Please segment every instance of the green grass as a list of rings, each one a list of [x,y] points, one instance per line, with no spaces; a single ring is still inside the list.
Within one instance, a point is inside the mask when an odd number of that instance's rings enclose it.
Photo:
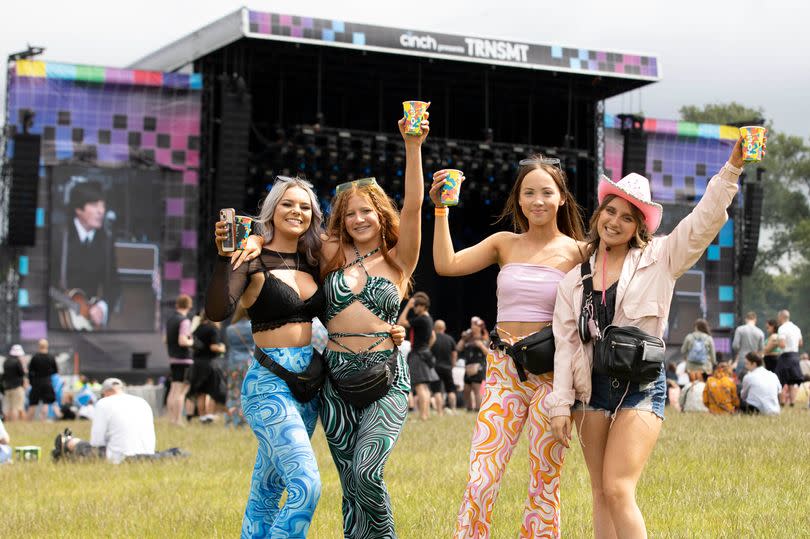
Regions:
[[[6,424],[15,445],[41,445],[44,459],[37,463],[19,463],[0,467],[2,482],[2,521],[0,536],[17,537],[237,537],[255,455],[255,441],[249,429],[234,432],[219,425],[174,428],[162,420],[157,423],[158,448],[179,446],[194,453],[187,461],[114,465],[103,462],[54,465],[48,456],[57,430],[69,425],[77,436],[88,437],[90,423]],[[652,537],[689,537],[777,538],[810,537],[810,411],[798,408],[785,411],[780,418],[687,416],[668,411],[662,434],[639,486],[638,499]],[[400,538],[450,538],[465,479],[473,415],[462,413],[420,423],[410,418],[386,470]],[[591,537],[589,482],[580,449],[575,443],[567,454],[562,483],[562,516],[564,537]],[[493,538],[516,538],[529,478],[525,436],[511,461],[495,511]],[[316,539],[341,537],[340,486],[320,427],[313,440],[323,479],[323,494],[309,534]]]

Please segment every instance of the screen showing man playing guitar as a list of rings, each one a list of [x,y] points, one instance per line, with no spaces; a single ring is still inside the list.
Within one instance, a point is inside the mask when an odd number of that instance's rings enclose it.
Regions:
[[[115,307],[120,295],[120,288],[113,239],[103,227],[107,211],[105,194],[101,184],[96,181],[81,181],[74,184],[69,194],[68,220],[62,230],[54,234],[56,255],[51,261],[53,282],[50,292],[58,323],[63,329],[91,331],[101,329],[107,325],[111,309]]]

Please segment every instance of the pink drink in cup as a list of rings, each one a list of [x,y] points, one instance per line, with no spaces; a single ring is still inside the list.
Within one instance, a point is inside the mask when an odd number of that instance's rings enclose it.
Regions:
[[[762,160],[767,130],[765,127],[757,126],[745,126],[740,128],[740,133],[743,138],[742,145],[743,160],[747,163],[758,162]]]
[[[444,206],[456,206],[459,202],[460,188],[461,184],[464,180],[464,175],[462,171],[454,169],[448,169],[446,178],[445,179],[445,183],[442,187],[440,194],[441,201]]]
[[[405,134],[417,136],[422,134],[421,123],[424,119],[424,115],[427,110],[429,103],[421,101],[404,101],[403,106],[405,121]]]

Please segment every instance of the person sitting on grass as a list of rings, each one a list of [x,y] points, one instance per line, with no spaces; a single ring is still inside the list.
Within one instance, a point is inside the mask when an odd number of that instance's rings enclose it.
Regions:
[[[757,352],[749,352],[745,357],[745,366],[748,373],[742,380],[741,401],[741,410],[745,413],[761,413],[765,415],[779,415],[780,411],[779,396],[782,388],[777,375],[763,367],[764,360]]]
[[[740,405],[736,384],[730,375],[731,371],[729,362],[721,362],[716,365],[713,373],[706,382],[706,386],[703,392],[703,400],[710,413],[720,415],[733,414]]]
[[[179,456],[185,454],[177,448],[172,448],[163,452],[155,453],[155,433],[152,409],[143,398],[124,393],[124,383],[118,378],[107,378],[102,384],[102,397],[96,405],[91,430],[91,437],[89,442],[73,437],[69,428],[56,437],[52,456],[54,460],[77,460],[89,458],[105,457],[108,461],[117,464],[127,459],[155,459],[170,456]]]
[[[679,404],[682,412],[708,413],[708,409],[703,402],[703,395],[706,385],[702,375],[694,380],[687,383],[683,388],[679,397]]]

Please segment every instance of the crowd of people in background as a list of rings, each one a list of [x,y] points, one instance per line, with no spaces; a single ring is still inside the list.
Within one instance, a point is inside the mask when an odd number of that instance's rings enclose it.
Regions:
[[[10,347],[2,364],[2,382],[3,394],[2,403],[3,419],[8,422],[37,420],[41,422],[57,420],[91,419],[95,402],[100,391],[100,383],[82,375],[76,376],[73,384],[69,387],[60,375],[55,357],[49,353],[49,341],[41,338],[37,344],[37,351],[29,356],[20,344],[15,344]]]
[[[678,411],[716,414],[749,413],[778,414],[783,406],[794,407],[801,384],[810,382],[810,357],[807,352],[799,352],[802,332],[790,320],[790,312],[782,310],[776,318],[766,320],[764,332],[758,325],[756,312],[748,312],[734,333],[731,356],[717,352],[708,322],[699,318],[679,349],[667,365],[667,404]],[[190,296],[178,297],[176,316],[169,317],[166,329],[170,368],[166,382],[166,415],[172,423],[183,425],[195,418],[202,423],[211,423],[221,415],[224,424],[238,427],[246,424],[241,411],[241,385],[255,347],[245,309],[239,307],[224,330],[216,322],[193,320]],[[445,320],[433,320],[429,313],[430,299],[425,292],[417,292],[405,306],[399,319],[407,329],[407,342],[401,348],[407,351],[413,387],[409,407],[423,421],[434,415],[453,414],[460,408],[472,413],[479,411],[486,372],[486,359],[491,343],[485,322],[478,315],[473,317],[457,339],[449,334]],[[80,374],[70,388],[61,379],[47,340],[38,341],[37,351],[28,358],[20,344],[11,346],[2,365],[3,415],[4,421],[92,419],[94,406],[101,393],[101,384]]]
[[[784,406],[794,407],[800,386],[810,380],[810,359],[806,352],[798,353],[804,343],[800,329],[791,321],[789,310],[780,310],[776,319],[769,319],[766,323],[767,336],[758,326],[756,313],[748,312],[742,325],[736,328],[731,345],[732,354],[726,357],[715,351],[713,339],[707,321],[699,318],[695,323],[695,331],[686,336],[681,351],[680,361],[669,363],[667,371],[668,398],[670,405],[681,411],[727,415],[739,412],[778,415]]]

